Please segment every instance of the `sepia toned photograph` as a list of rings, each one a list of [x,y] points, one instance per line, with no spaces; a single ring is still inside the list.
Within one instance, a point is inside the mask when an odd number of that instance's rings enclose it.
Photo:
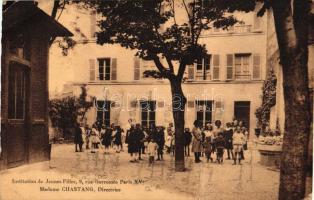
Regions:
[[[314,34],[314,0],[308,0],[27,0],[2,0],[1,19],[1,119],[0,146],[0,200],[223,200],[312,200],[313,140]]]

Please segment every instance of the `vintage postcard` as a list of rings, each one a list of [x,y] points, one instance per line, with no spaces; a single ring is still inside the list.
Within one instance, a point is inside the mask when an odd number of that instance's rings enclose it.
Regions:
[[[295,200],[312,198],[314,43],[314,1],[283,0],[279,1],[237,0],[121,0],[84,1],[60,0],[14,1],[2,0],[1,63],[1,121],[0,144],[0,200],[101,200],[205,200],[214,199]]]

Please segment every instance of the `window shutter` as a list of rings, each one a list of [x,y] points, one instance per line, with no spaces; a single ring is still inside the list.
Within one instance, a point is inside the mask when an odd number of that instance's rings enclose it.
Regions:
[[[140,80],[140,61],[138,57],[134,57],[134,80]]]
[[[194,80],[195,72],[194,73],[195,67],[194,65],[188,65],[188,79],[190,80]]]
[[[254,31],[261,31],[261,20],[262,18],[257,16],[257,12],[253,12],[253,27]]]
[[[188,101],[187,104],[188,107],[190,108],[194,108],[195,104],[194,103],[196,102],[192,101]]]
[[[258,80],[262,79],[261,78],[261,59],[259,54],[254,54],[253,57],[253,79]]]
[[[226,79],[228,80],[232,80],[233,78],[233,54],[227,54],[227,59],[226,57],[227,61],[227,75]]]
[[[95,67],[95,63],[96,63],[95,59],[89,59],[89,63],[90,67],[89,65],[90,71],[90,81],[95,81],[95,77],[96,79],[95,74],[96,71]]]
[[[213,55],[213,80],[219,80],[220,77],[219,72],[219,68],[220,62],[219,55]]]
[[[117,80],[117,58],[112,58],[111,74],[111,80]]]
[[[90,16],[90,30],[91,38],[94,38],[95,37],[96,27],[96,11],[91,11]]]

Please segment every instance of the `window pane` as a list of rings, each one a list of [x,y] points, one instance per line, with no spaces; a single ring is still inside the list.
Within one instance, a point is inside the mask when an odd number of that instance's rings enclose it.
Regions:
[[[197,70],[202,70],[203,60],[202,58],[198,58],[197,61]]]
[[[23,119],[24,117],[24,90],[25,92],[24,83],[24,75],[23,71],[19,71],[17,72],[16,87],[16,118],[19,119]]]
[[[204,60],[205,70],[209,70],[210,68],[210,55],[207,55]]]
[[[203,121],[203,112],[197,112],[197,120],[199,121]]]
[[[97,121],[103,122],[103,111],[97,111]]]
[[[149,120],[151,120],[155,121],[155,112],[150,112],[149,115]]]

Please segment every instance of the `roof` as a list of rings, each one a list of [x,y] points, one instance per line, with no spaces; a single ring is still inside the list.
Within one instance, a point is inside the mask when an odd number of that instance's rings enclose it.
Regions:
[[[15,27],[22,25],[22,26],[26,24],[27,22],[32,21],[36,21],[36,22],[44,24],[45,28],[47,29],[47,33],[51,34],[53,36],[73,36],[73,34],[66,28],[54,19],[39,8],[38,8],[34,2],[30,1],[20,1],[14,3],[6,8],[3,12],[3,23],[2,21],[3,32],[5,32]]]

